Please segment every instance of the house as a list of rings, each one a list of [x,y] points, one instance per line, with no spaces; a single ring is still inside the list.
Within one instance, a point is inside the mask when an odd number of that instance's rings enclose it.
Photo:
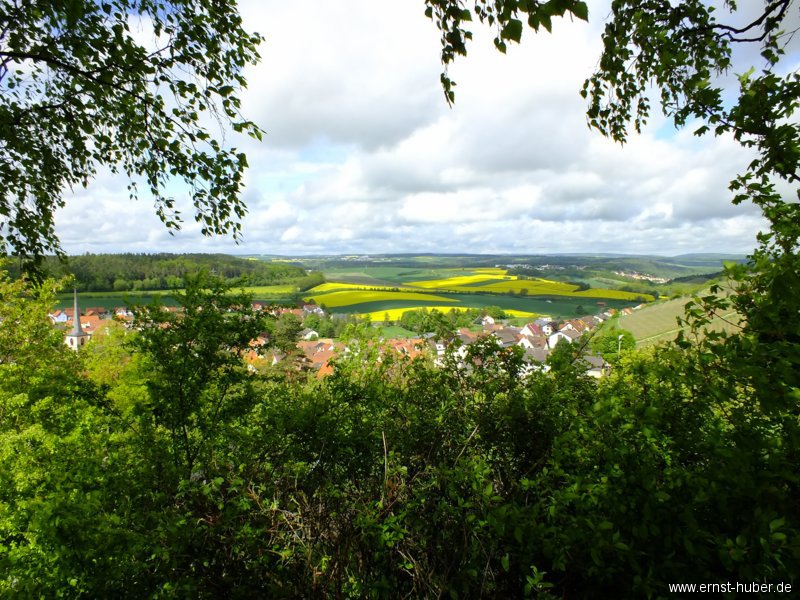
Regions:
[[[547,348],[547,336],[541,335],[535,336],[521,336],[517,344],[525,349],[543,348]]]
[[[72,319],[72,309],[67,309],[63,310],[57,310],[53,312],[48,314],[53,324],[62,324],[66,323]]]
[[[320,316],[324,316],[325,312],[321,307],[315,304],[305,304],[302,306],[302,310],[305,315],[311,314],[315,314]]]
[[[582,319],[587,326],[587,328],[591,330],[596,328],[604,322],[604,320],[599,318],[596,316],[590,316]]]
[[[329,362],[343,350],[343,344],[336,342],[329,338],[321,338],[323,339],[308,341],[301,341],[297,343],[297,346],[303,354],[303,358],[308,367],[318,372],[316,377],[323,377],[333,372],[333,367]]]
[[[527,324],[522,327],[520,331],[521,335],[529,337],[538,336],[542,335],[544,332],[542,328],[538,323],[533,322]]]
[[[559,329],[560,330],[570,329],[579,333],[583,333],[587,328],[585,323],[580,319],[570,319],[565,321]]]
[[[102,318],[94,314],[90,315],[88,314],[80,317],[79,318],[81,329],[90,335],[94,335],[103,325],[107,326],[107,319]]]
[[[523,375],[527,375],[535,371],[546,372],[550,370],[550,366],[546,364],[547,359],[551,351],[546,347],[542,348],[526,349],[523,358],[525,365],[523,369]]]
[[[542,328],[542,334],[549,336],[557,330],[557,324],[548,318],[542,318],[534,321],[535,324]]]
[[[598,379],[608,373],[610,366],[602,356],[596,354],[594,355],[585,355],[580,359],[586,366],[586,374],[590,376]]]
[[[550,349],[554,348],[562,340],[566,340],[569,344],[580,338],[581,334],[573,329],[568,328],[564,328],[558,331],[557,331],[548,337],[548,345]]]
[[[468,328],[463,327],[458,330],[456,337],[460,340],[462,344],[466,345],[470,344],[474,342],[479,338],[481,334],[474,332]]]
[[[495,325],[496,322],[494,318],[489,315],[485,315],[480,321],[480,324],[484,326],[484,327],[492,325]]]
[[[501,347],[506,348],[516,345],[521,337],[518,332],[510,328],[506,328],[496,331],[491,334],[497,339]]]
[[[110,314],[108,309],[104,307],[88,307],[85,311],[85,315],[90,316],[95,316],[101,319],[105,319],[109,317]]]
[[[114,309],[113,318],[124,321],[128,321],[132,320],[134,315],[132,311],[126,307],[119,307]]]
[[[317,339],[319,338],[319,334],[314,329],[306,328],[299,332],[299,337],[303,340],[307,341]]]
[[[432,349],[434,351],[437,358],[444,356],[447,347],[447,343],[443,340],[432,335],[426,335],[426,340],[428,344]]]
[[[390,339],[385,341],[385,347],[410,358],[414,358],[422,354],[425,342],[420,338],[407,338],[405,339]]]

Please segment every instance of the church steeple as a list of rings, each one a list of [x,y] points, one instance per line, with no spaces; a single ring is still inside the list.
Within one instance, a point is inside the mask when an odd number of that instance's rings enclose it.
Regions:
[[[80,315],[78,302],[77,289],[74,289],[74,303],[73,328],[70,334],[74,336],[81,336],[86,335],[81,326],[80,319]]]
[[[87,342],[91,335],[83,331],[80,320],[80,312],[78,302],[77,289],[74,289],[74,303],[73,324],[73,328],[67,335],[64,342],[71,348],[76,351]]]

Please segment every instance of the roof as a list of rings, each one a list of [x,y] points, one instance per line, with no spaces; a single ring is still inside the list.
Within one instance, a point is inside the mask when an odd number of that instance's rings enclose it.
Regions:
[[[507,346],[515,344],[519,338],[519,334],[513,330],[505,329],[494,331],[493,335],[500,341],[503,346]]]
[[[524,355],[524,359],[528,362],[533,362],[542,363],[546,361],[548,357],[550,352],[548,348],[540,348],[530,348],[526,349]]]
[[[604,368],[609,365],[602,356],[598,355],[585,355],[580,358],[594,368]]]

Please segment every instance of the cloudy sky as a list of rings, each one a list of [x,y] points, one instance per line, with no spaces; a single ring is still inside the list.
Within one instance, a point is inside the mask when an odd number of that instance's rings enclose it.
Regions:
[[[458,83],[455,107],[448,108],[441,93],[438,31],[423,15],[423,1],[357,0],[240,0],[246,26],[265,35],[261,63],[246,73],[251,84],[243,96],[244,113],[267,132],[263,144],[236,138],[236,145],[246,150],[250,165],[244,197],[250,211],[244,221],[244,241],[238,247],[228,238],[203,238],[186,204],[185,228],[172,237],[163,229],[146,197],[129,202],[124,180],[105,175],[69,199],[57,217],[57,231],[67,252],[217,252],[288,255],[411,252],[529,253],[596,252],[675,254],[690,252],[748,253],[763,222],[752,206],[731,206],[727,182],[748,163],[748,156],[730,138],[694,138],[691,127],[679,132],[660,117],[653,118],[647,130],[622,148],[587,128],[580,87],[597,62],[608,0],[590,1],[590,24],[565,20],[554,23],[553,35],[525,32],[522,46],[510,47],[506,57],[493,50],[491,32],[475,25],[475,39],[468,58],[460,58],[450,73]]]

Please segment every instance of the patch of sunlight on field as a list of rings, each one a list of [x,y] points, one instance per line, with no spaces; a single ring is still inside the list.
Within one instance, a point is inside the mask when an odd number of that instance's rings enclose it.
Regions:
[[[308,293],[316,294],[340,291],[358,290],[371,291],[389,291],[398,290],[413,291],[414,289],[407,286],[400,285],[394,286],[389,286],[362,284],[339,282],[326,282],[308,290]]]
[[[517,279],[508,281],[487,283],[486,285],[474,285],[467,288],[460,288],[459,291],[475,291],[495,293],[522,293],[522,290],[526,290],[525,295],[572,295],[577,288],[577,286],[570,284],[542,279],[532,280],[522,280]]]
[[[291,294],[297,291],[297,286],[285,284],[286,285],[260,286],[244,287],[245,292],[252,295],[278,295]]]
[[[470,307],[438,306],[415,307],[394,309],[357,314],[361,317],[368,317],[373,321],[385,321],[387,313],[389,320],[395,321],[401,319],[403,314],[410,311],[425,309],[429,311],[434,310],[444,313],[450,312],[452,310],[461,311],[468,310]],[[531,318],[539,316],[537,313],[515,310],[505,310],[504,312],[511,317]]]
[[[337,291],[305,297],[306,300],[312,299],[318,304],[324,304],[329,308],[336,308],[369,302],[392,301],[417,301],[446,303],[458,301],[431,294],[407,292],[378,291],[354,289],[350,290]]]
[[[408,284],[428,289],[443,290],[460,292],[505,294],[510,293],[528,296],[561,296],[609,299],[629,301],[643,300],[652,301],[653,297],[647,294],[607,289],[591,289],[582,291],[574,284],[543,279],[528,279],[520,280],[513,276],[504,276],[505,281],[497,281],[497,276],[486,274],[454,277],[443,279],[412,282]]]
[[[457,276],[444,279],[427,280],[410,282],[406,285],[431,289],[436,289],[459,290],[459,286],[464,286],[468,284],[475,284],[481,282],[486,282],[498,279],[497,274],[492,273],[488,274],[472,275]],[[465,291],[475,291],[479,287],[471,287]]]
[[[490,274],[496,276],[505,276],[508,270],[501,268],[477,268],[473,269],[474,273],[479,274]]]

